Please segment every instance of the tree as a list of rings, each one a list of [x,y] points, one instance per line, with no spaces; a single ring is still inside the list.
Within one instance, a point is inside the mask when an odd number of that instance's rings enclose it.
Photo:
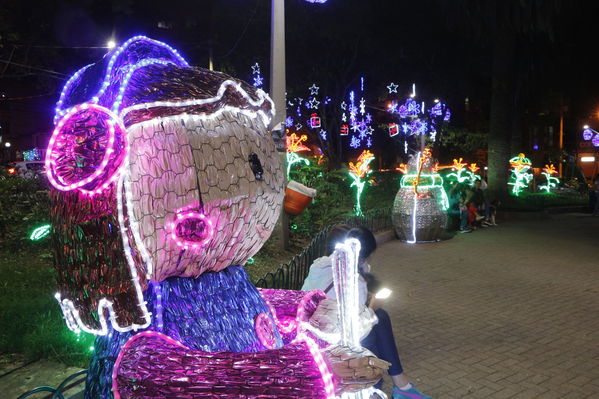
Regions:
[[[507,163],[511,156],[511,135],[519,114],[519,92],[517,71],[519,62],[518,51],[524,44],[542,37],[552,37],[555,16],[560,8],[561,0],[531,0],[509,1],[496,0],[490,1],[462,0],[457,4],[451,3],[458,11],[457,17],[461,20],[465,20],[476,39],[485,42],[489,41],[492,46],[491,100],[488,145],[488,177],[489,189],[494,196],[501,197],[507,195],[508,168]]]

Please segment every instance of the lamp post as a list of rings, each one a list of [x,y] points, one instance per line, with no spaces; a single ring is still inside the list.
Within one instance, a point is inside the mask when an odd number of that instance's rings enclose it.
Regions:
[[[270,95],[275,105],[276,114],[271,122],[271,130],[276,141],[280,140],[277,144],[277,148],[283,151],[282,159],[285,163],[285,127],[284,122],[286,118],[286,95],[285,46],[285,0],[271,0],[271,24],[270,81]],[[276,229],[281,229],[276,233],[281,239],[281,246],[286,250],[289,245],[289,219],[286,213],[282,209],[280,219],[281,223],[277,225]],[[305,0],[311,3],[325,3],[327,0]]]

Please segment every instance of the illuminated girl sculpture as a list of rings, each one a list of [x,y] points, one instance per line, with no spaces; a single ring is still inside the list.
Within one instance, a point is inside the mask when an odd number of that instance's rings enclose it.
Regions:
[[[409,243],[438,241],[445,229],[447,221],[446,212],[449,206],[447,196],[443,187],[443,179],[439,174],[430,148],[426,148],[411,158],[407,165],[402,165],[403,175],[400,182],[400,189],[397,194],[394,202],[392,214],[394,228],[398,237]]]
[[[336,393],[360,389],[377,381],[382,373],[380,362],[365,351],[340,347],[330,347],[303,328],[325,295],[320,291],[306,292],[255,289],[241,265],[257,252],[271,234],[279,213],[283,195],[282,166],[266,128],[274,112],[272,102],[264,92],[221,73],[191,67],[172,47],[144,37],[134,37],[99,61],[76,72],[63,89],[56,110],[56,126],[48,146],[46,163],[53,204],[51,216],[55,243],[59,302],[69,329],[97,335],[86,387],[86,398],[243,397],[259,395],[265,397],[332,398]],[[362,359],[348,364],[348,358]]]

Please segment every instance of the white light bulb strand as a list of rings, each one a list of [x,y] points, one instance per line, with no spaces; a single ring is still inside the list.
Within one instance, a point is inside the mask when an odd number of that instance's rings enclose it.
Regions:
[[[360,250],[360,242],[354,238],[345,240],[343,244],[337,244],[333,257],[333,268],[334,286],[336,291],[341,325],[341,329],[342,343],[350,346],[359,346],[360,342],[359,312],[358,262]]]

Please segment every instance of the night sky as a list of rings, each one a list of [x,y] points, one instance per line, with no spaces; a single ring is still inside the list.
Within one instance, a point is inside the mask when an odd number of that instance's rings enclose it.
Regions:
[[[385,86],[393,81],[400,85],[400,92],[408,93],[412,82],[416,82],[420,94],[429,97],[442,97],[454,111],[454,124],[464,125],[464,98],[469,98],[477,129],[485,129],[488,123],[496,16],[489,8],[480,10],[476,0],[437,1],[367,0],[330,0],[325,4],[312,4],[302,0],[286,0],[287,81],[289,93],[300,92],[315,81],[333,97],[341,95],[363,76],[374,98],[385,93]],[[135,34],[144,34],[166,42],[179,49],[193,65],[207,67],[209,54],[212,50],[215,68],[243,79],[251,79],[251,64],[260,62],[264,77],[268,80],[270,20],[270,0],[215,0],[158,2],[153,0],[24,2],[20,0],[2,0],[0,10],[0,60],[10,60],[12,64],[0,63],[0,92],[8,99],[35,95],[36,100],[10,100],[11,107],[23,110],[35,109],[40,128],[48,126],[53,106],[65,79],[77,69],[100,58],[107,50],[101,47],[113,36],[120,43]],[[597,2],[551,0],[539,3],[529,0],[536,12],[548,14],[541,27],[526,23],[526,18],[515,12],[506,19],[518,32],[518,60],[514,77],[518,82],[520,112],[525,122],[542,113],[557,112],[561,100],[568,108],[566,115],[566,142],[572,146],[583,122],[599,122],[599,95],[594,54],[597,44],[595,17],[599,9]],[[519,10],[518,1],[514,0],[512,10]],[[0,106],[7,108],[5,99]]]

